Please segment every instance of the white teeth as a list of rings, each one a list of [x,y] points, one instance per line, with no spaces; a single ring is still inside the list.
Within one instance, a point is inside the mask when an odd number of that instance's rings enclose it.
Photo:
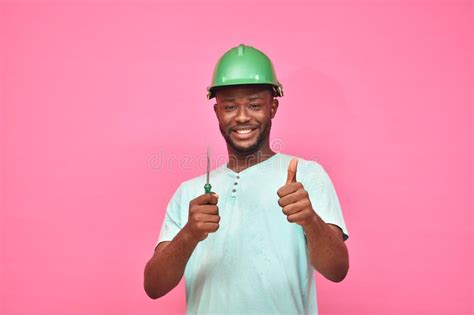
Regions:
[[[246,134],[251,132],[253,130],[249,129],[245,129],[241,130],[236,130],[237,133],[242,134]]]

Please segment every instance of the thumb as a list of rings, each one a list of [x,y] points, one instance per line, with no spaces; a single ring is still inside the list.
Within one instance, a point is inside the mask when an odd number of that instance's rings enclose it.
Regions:
[[[298,159],[293,157],[288,166],[288,174],[286,184],[293,183],[291,182],[296,182],[296,173],[297,171]]]

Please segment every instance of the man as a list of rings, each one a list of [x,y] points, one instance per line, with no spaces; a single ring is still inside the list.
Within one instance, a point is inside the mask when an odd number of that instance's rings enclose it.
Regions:
[[[273,66],[269,58],[259,50],[249,46],[240,45],[226,52],[217,63],[208,93],[208,99],[216,98],[214,109],[222,135],[227,143],[229,162],[212,171],[210,175],[213,193],[204,194],[205,175],[194,178],[181,184],[169,202],[154,254],[145,267],[145,291],[153,299],[163,296],[177,285],[184,274],[186,282],[187,314],[317,314],[314,269],[331,281],[338,282],[344,280],[349,267],[348,253],[344,242],[348,236],[337,195],[329,177],[321,165],[313,161],[308,161],[272,151],[269,139],[272,120],[276,115],[279,103],[277,98],[283,95],[282,87],[276,78]]]

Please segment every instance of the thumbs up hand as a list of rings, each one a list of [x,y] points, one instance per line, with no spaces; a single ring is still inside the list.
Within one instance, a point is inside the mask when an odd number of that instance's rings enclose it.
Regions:
[[[286,215],[289,222],[298,224],[304,227],[308,226],[316,219],[316,215],[311,204],[308,193],[303,187],[302,183],[296,181],[296,175],[297,171],[298,159],[294,158],[290,161],[288,168],[288,174],[286,184],[277,191],[279,198],[278,203],[282,208],[283,213]]]

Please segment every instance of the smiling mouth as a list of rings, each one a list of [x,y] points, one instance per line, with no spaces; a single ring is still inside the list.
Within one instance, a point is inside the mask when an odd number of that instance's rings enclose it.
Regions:
[[[246,128],[244,129],[233,129],[232,131],[237,137],[241,139],[246,138],[252,135],[255,130],[256,132],[257,128]]]
[[[234,130],[236,133],[241,134],[247,134],[254,130],[255,129],[242,129],[240,130]]]

